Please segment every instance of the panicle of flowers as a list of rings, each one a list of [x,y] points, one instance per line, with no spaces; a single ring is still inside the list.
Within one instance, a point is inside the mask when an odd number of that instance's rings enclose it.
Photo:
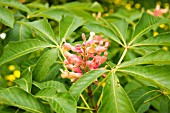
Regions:
[[[94,32],[90,32],[90,36],[88,40],[87,41],[86,37],[84,33],[82,35],[83,43],[81,44],[77,44],[74,46],[73,46],[65,41],[64,40],[63,49],[63,53],[65,57],[64,64],[67,66],[65,67],[69,70],[64,70],[64,72],[61,68],[60,71],[62,72],[61,77],[64,78],[68,78],[73,82],[74,82],[79,78],[85,73],[91,70],[95,70],[95,69],[99,68],[99,67],[102,63],[106,62],[108,53],[107,52],[107,51],[109,44],[108,40],[102,38],[102,36],[95,35],[95,33]]]
[[[149,10],[147,10],[147,13],[152,14],[150,15],[156,16],[159,17],[157,16],[162,16],[163,14],[168,12],[169,8],[165,8],[165,9],[160,8],[160,4],[157,4],[156,7],[153,12]]]

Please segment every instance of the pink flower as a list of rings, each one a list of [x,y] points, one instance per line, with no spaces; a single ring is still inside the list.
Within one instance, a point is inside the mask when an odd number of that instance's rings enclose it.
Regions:
[[[96,35],[95,34],[94,32],[90,32],[90,36],[88,40],[87,41],[86,37],[84,33],[82,35],[82,39],[84,40],[83,44],[77,44],[74,46],[73,46],[65,41],[64,40],[63,49],[65,50],[63,54],[64,55],[66,59],[64,60],[64,64],[65,64],[67,69],[71,70],[71,72],[64,70],[66,71],[61,70],[62,74],[61,75],[62,78],[68,78],[73,82],[74,82],[84,74],[82,73],[86,73],[86,72],[91,70],[98,69],[102,63],[106,62],[108,53],[106,52],[109,45],[109,43],[107,40],[103,40],[101,34],[100,36]]]
[[[156,7],[153,12],[149,10],[147,12],[152,15],[155,16],[162,16],[163,14],[168,12],[168,8],[162,9],[161,7],[160,9],[160,4],[157,4]]]

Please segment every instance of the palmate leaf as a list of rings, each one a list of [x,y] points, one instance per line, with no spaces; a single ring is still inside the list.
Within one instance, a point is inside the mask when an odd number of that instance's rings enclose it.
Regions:
[[[98,77],[107,72],[107,70],[94,70],[90,71],[85,74],[80,78],[71,86],[69,91],[75,100],[78,100],[80,95],[89,85],[95,81]]]
[[[159,90],[154,87],[148,86],[143,86],[138,88],[137,88],[129,92],[128,95],[131,100],[132,103],[136,111],[137,111],[141,108],[139,107],[142,107],[142,104],[144,104],[152,98],[153,98],[160,95],[162,93],[158,92]]]
[[[55,88],[45,88],[41,90],[36,93],[35,96],[37,98],[41,98],[41,96],[46,96],[46,97],[54,95],[57,93]]]
[[[103,12],[104,10],[101,4],[97,2],[94,2],[87,10],[94,12]]]
[[[166,22],[168,20],[166,19],[161,19],[151,16],[151,15],[144,12],[140,20],[136,26],[132,36],[132,38],[129,44],[130,45],[138,38],[140,37],[149,31],[153,28],[162,23]]]
[[[53,91],[54,89],[56,93],[56,91],[59,92],[66,92],[67,91],[64,85],[64,84],[61,83],[57,81],[50,81],[39,83],[34,81],[33,84],[37,87],[42,90],[42,89],[49,88],[53,88]]]
[[[155,100],[156,102],[159,106],[158,105],[159,109],[158,107],[159,110],[159,113],[169,113],[170,111],[170,101],[169,97],[170,95],[166,96],[165,95],[161,95],[160,97]]]
[[[120,40],[117,36],[115,36],[114,32],[109,28],[106,27],[99,24],[93,23],[87,23],[85,26],[87,29],[96,33],[101,33],[113,40],[121,45],[123,45]]]
[[[56,93],[54,89],[55,88],[50,88],[46,89],[40,90],[41,91],[37,93],[36,96],[38,98],[40,98],[44,100],[48,101],[48,102],[55,112],[60,113],[76,113],[77,102],[75,101],[69,92]]]
[[[119,71],[130,74],[131,75],[136,77],[140,77],[141,79],[146,80],[152,83],[153,84],[157,85],[157,86],[166,90],[169,90],[170,92],[170,75],[169,77],[170,73],[170,65],[156,66],[150,65],[148,66],[134,66],[123,68],[122,67]]]
[[[22,63],[21,67],[20,68],[21,71],[27,70],[29,68],[34,67],[37,62],[39,58],[40,57],[37,57],[29,59]]]
[[[70,2],[65,4],[64,3],[63,8],[76,8],[80,10],[83,10],[88,9],[91,4],[91,3],[75,2]]]
[[[64,9],[58,8],[51,8],[49,9],[48,9],[44,11],[42,11],[38,13],[29,15],[29,17],[43,17],[47,18],[52,19],[58,22],[61,20],[63,14],[66,15],[73,15],[75,14]]]
[[[61,69],[63,65],[59,63],[55,62],[50,68],[50,69],[47,76],[46,75],[45,81],[54,80],[56,76],[60,73],[60,69]]]
[[[0,0],[0,4],[6,6],[15,7],[13,8],[19,9],[28,13],[30,13],[30,11],[26,6],[22,4],[17,0]]]
[[[28,70],[26,70],[21,74],[24,75],[21,79],[18,79],[14,81],[14,82],[20,86],[21,88],[27,92],[31,92],[32,84],[32,73]]]
[[[26,6],[30,8],[33,8],[41,10],[42,9],[48,9],[49,7],[45,4],[37,2],[29,2],[31,3],[27,3]]]
[[[37,113],[49,113],[50,111],[48,106],[46,106],[39,101],[29,93],[17,87],[12,87],[8,88],[5,88],[7,89],[0,90],[0,101],[4,103],[5,104],[12,106],[14,106],[27,111]]]
[[[68,16],[63,16],[60,22],[59,23],[59,30],[60,42],[62,38],[66,38],[65,39],[70,36],[72,32],[82,25],[84,21],[82,20],[84,19],[75,16],[71,16],[67,15]]]
[[[31,39],[32,37],[32,33],[30,28],[26,26],[25,26],[22,24],[15,23],[13,29],[10,29],[8,33],[7,31],[7,37],[6,35],[5,42],[6,44],[10,42],[11,41],[23,41],[27,39]],[[22,21],[24,21],[23,19]]]
[[[4,51],[1,57],[0,58],[0,65],[4,64],[5,63],[15,59],[19,57],[27,54],[33,52],[42,48],[53,47],[55,47],[55,45],[49,44],[49,43],[34,39],[29,39],[31,40],[27,40],[18,42],[12,42],[5,46]]]
[[[77,10],[77,6],[76,8],[67,8],[66,10],[70,11],[71,12],[77,16],[83,18],[83,20],[87,21],[90,20],[95,20],[95,18],[88,12],[84,10],[78,9]]]
[[[120,38],[118,39],[121,39],[122,40],[124,45],[126,45],[126,36],[128,25],[128,24],[125,20],[125,19],[119,21],[113,22],[115,23],[110,23],[104,19],[102,18],[100,19],[107,25],[109,29],[113,31],[115,34],[116,35]]]
[[[104,86],[102,99],[101,104],[99,108],[99,109],[98,113],[135,113],[135,111],[133,107],[131,102],[126,93],[120,84],[118,80],[118,79],[115,74],[112,73],[108,78],[106,82],[106,85]]]
[[[50,41],[57,45],[58,45],[57,41],[55,40],[55,36],[53,31],[50,25],[47,20],[48,19],[41,19],[43,20],[39,20],[31,22],[18,22],[25,25],[31,28],[32,29],[33,29],[38,32],[41,36],[44,36],[42,38],[46,37],[45,38],[44,40],[46,40],[50,42]]]
[[[113,23],[112,26],[113,31],[115,31],[115,32],[123,42],[125,45],[126,43],[126,36],[128,25],[128,24],[125,20],[124,18],[123,20]],[[123,27],[122,28],[122,26],[123,26]]]
[[[142,57],[140,57],[133,59],[129,61],[124,62],[118,66],[116,67],[119,68],[131,66],[142,64],[150,64],[161,65],[170,64],[170,52],[168,51],[159,50],[155,52],[153,52],[151,53]]]
[[[170,44],[170,40],[169,36],[170,38],[170,33],[168,32],[169,33],[165,33],[155,36],[156,37],[151,37],[147,39],[133,45],[131,46],[150,46],[155,45],[153,46],[161,45],[165,45],[169,46]]]
[[[58,49],[54,48],[56,49],[51,49],[44,53],[40,58],[34,68],[33,73],[33,78],[34,80],[39,82],[43,81],[46,77],[47,74],[49,70],[51,65],[55,62],[58,56]]]
[[[0,22],[12,28],[13,28],[14,20],[14,16],[11,11],[5,8],[1,7],[0,8]]]

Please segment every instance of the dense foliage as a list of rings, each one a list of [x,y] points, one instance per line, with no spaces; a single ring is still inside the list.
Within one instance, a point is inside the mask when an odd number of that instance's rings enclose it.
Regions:
[[[53,1],[44,0],[40,2],[39,0],[34,1],[30,0],[0,0],[0,113],[25,113],[29,112],[36,113],[91,113],[95,112],[100,113],[170,113],[170,54],[169,50],[170,42],[170,22],[169,3],[163,2],[154,3],[154,6],[147,1],[143,2],[120,0],[96,1],[90,1],[82,2],[82,0],[72,2],[65,0]],[[148,4],[152,5],[151,8]]]

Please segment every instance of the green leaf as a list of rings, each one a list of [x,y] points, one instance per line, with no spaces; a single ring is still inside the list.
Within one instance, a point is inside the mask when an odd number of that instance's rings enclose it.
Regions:
[[[20,86],[21,88],[27,92],[31,92],[32,84],[32,73],[29,71],[27,70],[21,74],[24,76],[20,79],[15,80],[14,82]]]
[[[118,79],[115,74],[111,73],[113,74],[109,75],[108,80],[107,78],[106,84],[103,89],[103,94],[101,104],[99,108],[99,109],[98,113],[135,113],[134,109],[131,102],[126,93],[120,84],[118,80]]]
[[[29,68],[34,67],[37,62],[39,58],[38,56],[38,58],[36,57],[34,58],[29,59],[22,63],[21,67],[20,68],[21,71],[23,71]]]
[[[148,103],[146,102],[152,98],[157,97],[155,96],[160,95],[160,92],[158,92],[159,90],[154,87],[148,86],[144,86],[137,88],[133,90],[128,93],[129,98],[130,98],[133,105],[137,112],[143,104]]]
[[[13,8],[19,9],[28,13],[30,13],[30,11],[26,6],[22,4],[17,0],[0,0],[0,4],[6,6],[15,7]]]
[[[112,26],[113,30],[119,37],[124,43],[125,45],[126,43],[126,36],[128,25],[128,24],[125,20],[124,18],[123,20],[113,23]],[[123,27],[122,28],[122,26],[123,26]]]
[[[58,8],[51,8],[44,11],[41,11],[41,12],[34,14],[28,16],[31,17],[43,17],[47,18],[52,19],[58,22],[61,20],[63,14],[64,15],[73,15],[75,14],[64,9]]]
[[[39,83],[34,81],[33,84],[37,87],[42,90],[43,89],[48,88],[46,89],[50,88],[54,88],[56,90],[54,91],[61,92],[66,92],[67,91],[64,85],[64,84],[61,83],[57,81],[50,81]]]
[[[5,42],[6,44],[10,42],[11,41],[23,41],[27,39],[31,39],[32,37],[32,33],[30,28],[21,24],[15,23],[13,29],[10,29],[8,33],[7,34],[6,39],[5,37]]]
[[[75,100],[78,100],[81,93],[92,83],[100,76],[106,72],[108,71],[106,70],[94,70],[90,71],[85,74],[80,78],[71,86],[70,90],[69,90],[71,94]]]
[[[58,70],[62,68],[62,64],[55,62],[57,63],[55,63],[51,66],[47,76],[45,80],[45,81],[54,80],[56,76],[60,73],[60,70]]]
[[[159,99],[158,97],[156,101],[157,101],[159,109],[158,107],[159,110],[159,113],[169,113],[170,109],[170,101],[169,96],[161,95],[163,96],[160,96]]]
[[[154,64],[161,65],[170,64],[170,52],[168,51],[159,50],[155,52],[153,52],[150,54],[146,55],[142,57],[136,58],[129,61],[124,62],[118,66],[116,67],[119,68],[131,66],[142,64]]]
[[[66,15],[68,16],[63,16],[59,24],[59,31],[60,41],[62,38],[66,38],[65,39],[71,35],[71,33],[83,24],[83,19],[75,16],[70,16]]]
[[[168,20],[166,19],[160,19],[150,15],[151,14],[148,14],[144,12],[140,20],[137,25],[136,24],[135,31],[133,33],[131,42],[130,43],[130,44],[134,42],[135,40],[143,35],[149,31],[153,28],[162,23]]]
[[[76,104],[77,105],[75,100],[73,98],[70,93],[66,92],[58,93],[54,95],[55,94],[51,93],[52,92],[54,91],[51,89],[43,89],[46,91],[36,94],[36,97],[43,99],[49,102],[50,106],[52,107],[55,112],[60,113],[76,113],[76,106],[77,108]],[[49,94],[53,94],[53,95],[49,95]]]
[[[56,47],[54,45],[38,40],[34,39],[30,40],[32,39],[18,42],[12,42],[5,46],[4,51],[0,59],[0,65],[4,64],[5,63],[15,59],[19,57],[27,54],[31,52],[33,52],[42,48],[52,47]]]
[[[38,20],[31,22],[18,22],[25,25],[33,29],[39,33],[41,34],[39,35],[46,37],[45,41],[46,40],[49,40],[55,44],[58,45],[56,39],[55,41],[55,36],[53,31],[50,25],[47,20],[48,19],[41,19],[43,20]]]
[[[84,26],[87,28],[87,29],[96,33],[101,33],[113,40],[121,45],[123,45],[118,37],[115,36],[114,32],[110,29],[106,27],[99,24],[93,23],[89,23]]]
[[[87,10],[94,12],[103,12],[104,11],[102,7],[102,5],[97,2],[94,2]]]
[[[50,112],[49,107],[44,105],[30,94],[31,93],[28,93],[25,91],[17,87],[12,87],[8,88],[5,89],[1,90],[0,91],[0,101],[4,103],[5,104],[12,106],[14,106],[27,111],[35,113],[48,113]]]
[[[71,12],[77,16],[83,18],[83,20],[87,21],[90,20],[95,20],[95,18],[88,12],[80,9],[74,8],[67,8],[66,10],[70,11]]]
[[[36,2],[31,2],[26,4],[26,6],[30,7],[28,8],[41,9],[39,10],[43,9],[44,9],[44,10],[49,8],[50,7],[46,4],[41,3],[43,2],[34,1]]]
[[[1,7],[0,8],[0,22],[6,25],[7,26],[11,27],[12,28],[13,28],[14,20],[14,16],[11,11],[5,8]]]
[[[91,3],[75,2],[70,2],[65,4],[64,3],[63,8],[75,8],[81,10],[83,10],[88,9],[91,4]]]
[[[47,74],[49,70],[51,65],[55,62],[58,56],[58,49],[54,48],[56,49],[51,49],[45,52],[40,58],[34,68],[33,73],[33,78],[34,80],[39,82],[44,80],[45,79]]]
[[[160,45],[164,45],[169,46],[170,44],[170,40],[169,36],[170,38],[170,33],[165,33],[158,35],[154,37],[151,37],[147,39],[133,45],[131,46],[149,46],[156,45],[154,46]]]
[[[39,91],[35,94],[35,97],[40,98],[42,97],[40,96],[51,96],[56,94],[57,93],[55,88],[45,88]]]
[[[156,85],[161,88],[165,89],[170,90],[170,75],[169,77],[170,73],[170,65],[157,66],[153,66],[149,65],[150,66],[135,66],[123,68],[120,70],[119,71],[130,74],[131,75],[136,77],[140,77],[141,79],[149,81],[151,83]]]

